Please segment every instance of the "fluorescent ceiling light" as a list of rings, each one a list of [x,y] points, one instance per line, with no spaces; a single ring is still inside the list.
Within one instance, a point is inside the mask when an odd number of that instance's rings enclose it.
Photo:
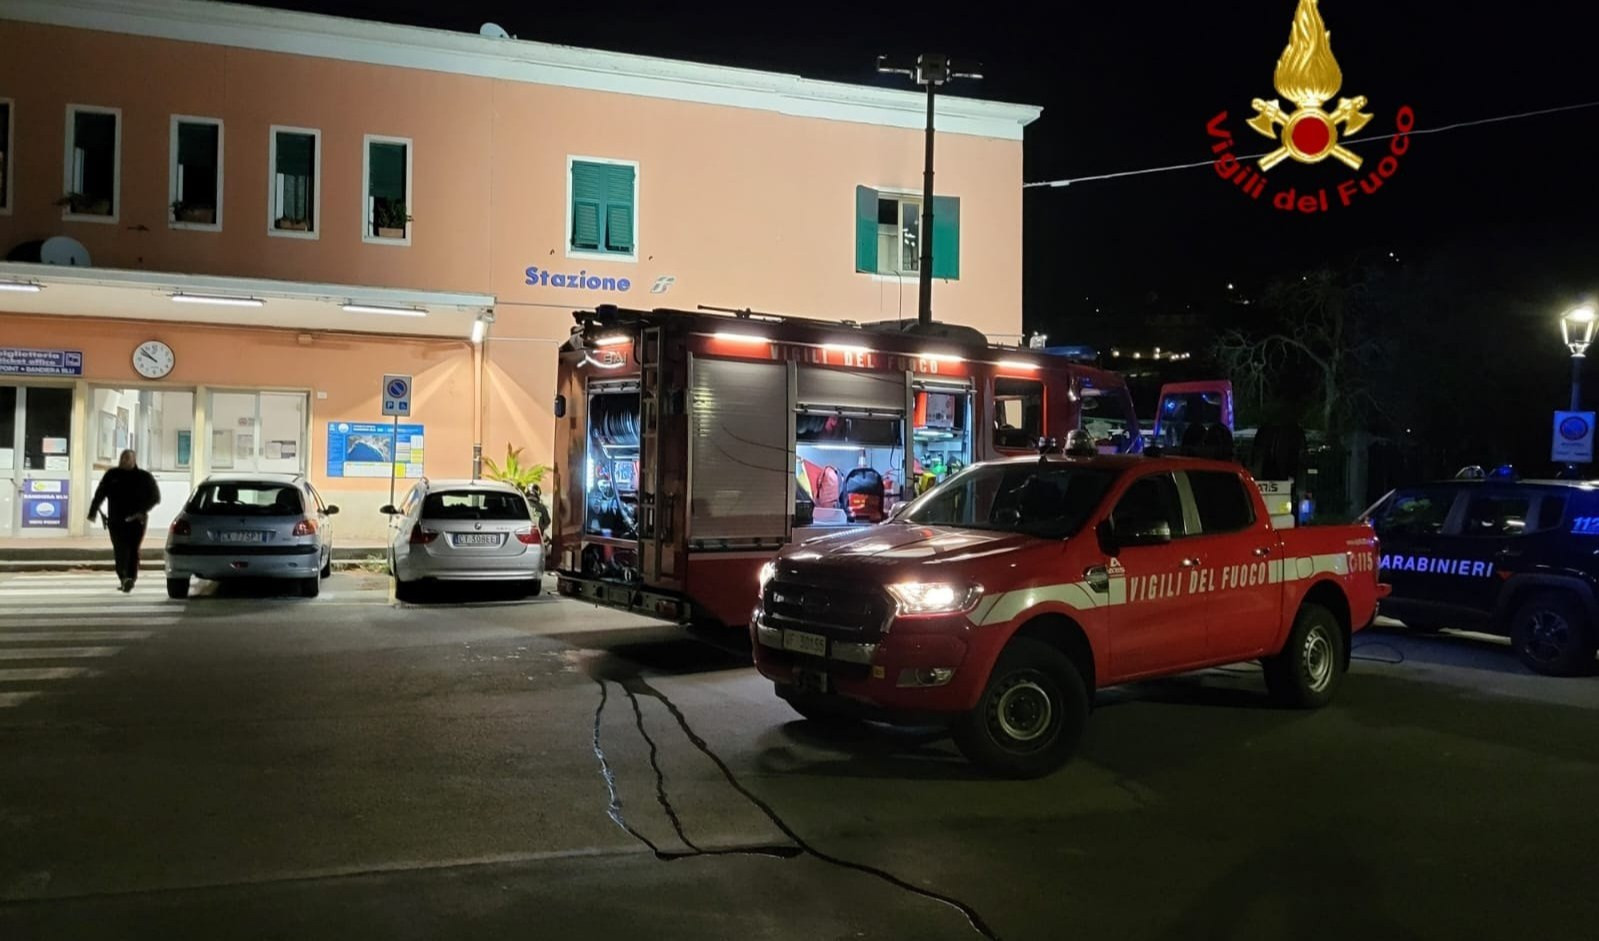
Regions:
[[[365,313],[385,315],[417,317],[424,317],[428,314],[426,310],[408,307],[393,307],[387,306],[346,303],[341,308],[344,312],[357,313]]]
[[[597,338],[594,342],[595,347],[602,347],[622,344],[630,341],[630,337],[623,334],[613,334]]]
[[[11,281],[0,281],[0,291],[24,292],[31,293],[37,293],[42,290],[42,286],[36,283]]]
[[[225,306],[262,307],[265,302],[260,299],[248,297],[234,297],[177,293],[170,296],[174,302]]]
[[[750,334],[722,331],[718,331],[714,333],[714,337],[719,340],[734,342],[755,343],[764,343],[769,342],[766,337]]]
[[[479,344],[483,341],[486,331],[486,327],[485,322],[481,319],[474,320],[471,335],[471,342],[474,344]]]

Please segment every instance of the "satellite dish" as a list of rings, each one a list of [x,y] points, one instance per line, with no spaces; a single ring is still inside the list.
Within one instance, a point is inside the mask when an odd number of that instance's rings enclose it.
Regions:
[[[513,38],[506,30],[497,24],[492,22],[486,22],[480,28],[480,35],[491,38],[502,39],[508,39]]]
[[[64,236],[56,236],[45,240],[40,248],[40,261],[46,264],[80,267],[87,267],[91,265],[90,255],[85,247],[77,240]]]

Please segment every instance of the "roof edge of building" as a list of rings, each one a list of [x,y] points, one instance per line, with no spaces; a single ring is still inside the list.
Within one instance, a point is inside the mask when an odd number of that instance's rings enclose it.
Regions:
[[[766,111],[795,116],[918,129],[925,123],[925,97],[919,92],[810,79],[794,75],[595,50],[516,39],[500,39],[459,32],[201,0],[0,0],[0,20],[8,20],[512,81]],[[1041,107],[945,95],[936,100],[939,131],[1008,140],[1022,140],[1023,129],[1041,114]]]

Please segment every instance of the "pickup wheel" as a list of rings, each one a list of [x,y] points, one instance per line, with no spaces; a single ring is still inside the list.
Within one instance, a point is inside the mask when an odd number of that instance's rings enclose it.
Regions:
[[[1069,759],[1080,739],[1088,711],[1088,694],[1083,679],[1072,662],[1059,649],[1026,637],[1013,639],[999,657],[976,707],[953,722],[952,731],[956,745],[968,760],[991,774],[1014,778],[1037,778],[1058,768]]]
[[[1556,676],[1577,676],[1592,672],[1595,666],[1595,632],[1578,598],[1566,592],[1553,591],[1536,594],[1517,609],[1510,624],[1512,645],[1524,664],[1541,673]]]
[[[1343,634],[1335,616],[1327,608],[1314,604],[1303,604],[1282,651],[1264,661],[1266,685],[1271,696],[1278,704],[1298,708],[1318,708],[1330,701],[1344,674]]]

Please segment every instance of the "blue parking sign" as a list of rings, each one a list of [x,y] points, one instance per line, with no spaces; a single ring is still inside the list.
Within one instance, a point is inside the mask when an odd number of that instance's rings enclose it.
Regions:
[[[411,415],[412,377],[408,375],[388,374],[383,377],[381,392],[384,416],[407,416]]]

